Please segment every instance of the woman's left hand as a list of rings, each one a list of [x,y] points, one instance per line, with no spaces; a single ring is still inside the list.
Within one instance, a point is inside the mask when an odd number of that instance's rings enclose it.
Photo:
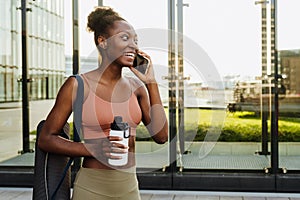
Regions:
[[[148,69],[147,70],[145,74],[144,74],[140,72],[135,68],[132,66],[131,65],[130,69],[142,82],[146,84],[150,83],[154,83],[156,82],[154,73],[153,66],[150,56],[146,54],[146,53],[142,51],[138,51],[137,53],[144,57],[146,57],[149,61]]]

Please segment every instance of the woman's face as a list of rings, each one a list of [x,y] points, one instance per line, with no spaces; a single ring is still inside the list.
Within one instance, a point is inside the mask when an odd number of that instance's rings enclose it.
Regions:
[[[109,38],[107,38],[107,56],[111,62],[113,62],[121,66],[125,66],[129,67],[133,65],[133,62],[136,55],[138,49],[137,42],[137,35],[135,31],[131,25],[128,22],[124,21],[115,21],[113,26],[109,29],[108,34],[109,34]]]

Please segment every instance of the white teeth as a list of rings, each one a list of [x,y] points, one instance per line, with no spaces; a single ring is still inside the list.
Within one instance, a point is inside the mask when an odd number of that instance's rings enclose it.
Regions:
[[[125,53],[125,57],[126,56],[134,57],[136,55],[133,53]]]

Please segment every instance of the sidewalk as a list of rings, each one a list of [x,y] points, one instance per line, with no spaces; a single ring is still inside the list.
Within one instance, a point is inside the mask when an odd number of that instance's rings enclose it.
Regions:
[[[248,193],[238,192],[218,192],[196,191],[178,191],[156,190],[141,190],[141,199],[144,200],[300,200],[300,194],[288,193],[252,193],[246,192]],[[1,187],[0,190],[0,200],[32,200],[32,188],[5,188]]]

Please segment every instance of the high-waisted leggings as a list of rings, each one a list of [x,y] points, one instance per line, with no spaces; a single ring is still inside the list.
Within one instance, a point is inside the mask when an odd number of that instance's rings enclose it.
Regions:
[[[113,170],[82,168],[78,171],[74,184],[72,200],[141,200],[138,188],[138,184],[136,176],[135,170],[129,170],[129,172],[125,171]]]

